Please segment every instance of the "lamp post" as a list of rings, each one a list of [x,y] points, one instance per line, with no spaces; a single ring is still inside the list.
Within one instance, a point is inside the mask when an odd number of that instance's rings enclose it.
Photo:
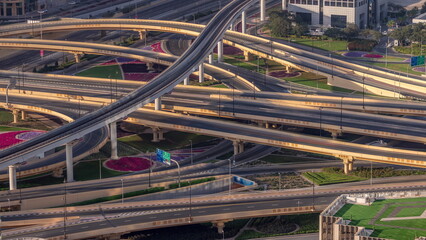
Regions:
[[[120,179],[121,183],[121,189],[122,201],[121,201],[123,205],[124,203],[124,179]]]
[[[278,178],[279,182],[279,191],[281,191],[281,173],[277,173],[279,174],[279,180]]]
[[[99,160],[99,179],[102,179],[102,163],[100,157]]]
[[[189,188],[189,223],[193,222],[192,221],[192,188],[190,183]]]
[[[320,134],[321,137],[322,135],[322,107],[319,107],[319,126],[320,130],[319,128]]]
[[[229,185],[228,194],[230,197],[231,193],[232,187],[231,170],[232,166],[231,160],[232,159],[228,158],[229,164]],[[235,154],[233,157],[234,159],[233,159],[235,163]]]
[[[39,10],[38,12],[40,15],[40,39],[43,39],[43,29],[42,18],[42,14],[43,14],[47,11],[45,10]]]
[[[67,231],[66,227],[67,213],[67,201],[66,197],[67,191],[66,179],[64,179],[64,215],[63,224],[64,230],[63,228],[64,239],[67,239]]]
[[[191,165],[193,164],[193,149],[192,140],[188,140],[190,141],[190,151]]]
[[[180,173],[180,166],[178,162],[176,160],[170,159],[172,161],[178,166],[178,183],[179,189],[181,187],[181,183],[180,178],[181,178]]]

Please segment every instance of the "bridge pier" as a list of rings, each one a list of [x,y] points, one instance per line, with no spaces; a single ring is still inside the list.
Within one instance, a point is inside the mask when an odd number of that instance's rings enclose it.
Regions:
[[[285,11],[287,10],[287,0],[282,0],[282,10]]]
[[[231,23],[230,26],[230,30],[233,31],[234,29],[234,23]]]
[[[19,110],[14,109],[12,112],[13,116],[13,123],[18,123],[19,121]]]
[[[21,120],[24,120],[24,122],[27,118],[27,112],[23,110],[21,112]]]
[[[7,168],[9,168],[9,190],[16,190],[17,188],[16,170],[16,166],[15,165],[11,165]]]
[[[80,60],[80,54],[76,53],[74,53],[74,56],[76,63],[80,63],[81,58]]]
[[[240,154],[240,153],[244,152],[244,142],[237,140],[238,141],[233,141],[234,153],[234,155]]]
[[[213,64],[214,58],[213,59],[213,54],[209,54],[208,60],[209,64]]]
[[[337,130],[327,130],[325,131],[330,132],[333,140],[337,139],[337,137],[342,135],[342,132]]]
[[[201,63],[199,66],[199,83],[203,83],[204,81],[204,63]]]
[[[155,63],[149,62],[146,63],[147,69],[149,71],[155,71],[154,66],[153,68],[154,64]]]
[[[161,97],[159,97],[155,99],[155,109],[156,111],[160,111],[162,108],[162,102]]]
[[[73,169],[73,147],[72,143],[68,143],[64,146],[66,146],[66,160],[67,178],[67,182],[74,182]]]
[[[217,229],[219,234],[222,234],[224,232],[225,222],[218,221],[214,221],[216,222],[213,222],[213,224]]]
[[[353,165],[354,161],[353,157],[347,156],[345,156],[341,157],[343,156],[339,157],[343,160],[344,168],[344,172],[346,175],[352,171],[353,171]]]
[[[244,51],[244,60],[247,61],[252,61],[254,59],[252,54],[247,51]]]
[[[110,133],[111,151],[111,159],[116,160],[119,158],[118,155],[117,135],[117,126],[116,122],[112,122],[111,124],[110,122]]]
[[[145,30],[141,31],[138,31],[140,40],[142,40],[146,38],[147,36],[147,31]]]
[[[152,128],[153,136],[152,142],[153,142],[155,143],[160,141],[159,136],[159,129],[155,127]]]
[[[260,21],[265,21],[266,9],[266,7],[265,0],[260,0]]]
[[[245,34],[247,30],[246,27],[247,26],[246,21],[247,20],[246,11],[243,11],[241,16],[241,20],[242,28],[241,32]]]
[[[184,85],[189,85],[189,76],[185,78],[184,79]]]
[[[221,62],[223,62],[223,42],[221,39],[218,43],[217,49],[218,51],[218,60],[219,64]]]
[[[288,65],[284,66],[286,67],[286,72],[290,73],[292,70],[292,68]]]

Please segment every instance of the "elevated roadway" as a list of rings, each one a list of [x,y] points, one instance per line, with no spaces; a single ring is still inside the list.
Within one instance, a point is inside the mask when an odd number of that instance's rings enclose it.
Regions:
[[[69,218],[66,223],[66,235],[71,238],[86,238],[92,236],[112,234],[122,234],[133,231],[206,222],[216,223],[219,230],[228,221],[241,218],[260,217],[319,211],[341,193],[388,191],[418,190],[424,188],[424,182],[417,182],[410,186],[405,184],[368,186],[362,187],[356,186],[352,187],[344,186],[331,188],[325,187],[317,188],[314,196],[311,188],[292,190],[286,190],[281,192],[273,191],[245,194],[234,194],[230,196],[202,197],[193,198],[190,209],[189,197],[185,199],[167,200],[167,204],[163,201],[153,203],[149,202],[141,202],[99,206],[75,207],[69,209]],[[26,214],[30,214],[27,220],[45,221],[51,218],[56,218],[56,223],[43,226],[30,227],[4,231],[3,238],[7,239],[30,236],[47,238],[60,237],[64,234],[63,218],[64,208],[48,210],[38,210],[27,212],[4,213],[1,217],[12,225],[15,218],[18,222]]]
[[[256,55],[273,60],[285,65],[307,71],[319,73],[328,77],[330,84],[338,84],[341,79],[346,87],[362,91],[363,87],[367,91],[375,94],[393,97],[412,97],[424,99],[424,92],[426,89],[426,85],[422,80],[411,77],[407,77],[364,66],[338,59],[333,59],[332,55],[326,56],[304,50],[294,48],[294,47],[262,38],[230,31],[229,30],[225,36],[224,42]],[[95,20],[67,20],[54,22],[42,23],[43,27],[46,31],[71,30],[86,30],[90,29],[94,30],[105,29],[125,29],[135,31],[163,31],[197,36],[204,26],[195,24],[164,21],[137,20],[105,19],[97,19]],[[27,33],[31,30],[31,26],[24,26],[20,25],[1,29],[0,36],[9,36]]]
[[[344,159],[344,161],[353,161],[354,159],[417,167],[426,167],[426,152],[364,145],[344,142],[318,137],[304,135],[271,129],[256,127],[235,123],[178,114],[161,111],[157,111],[145,109],[141,109],[129,115],[125,120],[130,122],[147,126],[153,126],[161,128],[188,132],[219,137],[272,146],[330,155]],[[45,108],[50,108],[55,105],[60,106],[63,104],[62,99],[54,100],[54,98],[47,99],[40,98],[39,105],[45,99],[46,104]],[[70,100],[67,105],[72,103],[84,105],[84,103],[95,108],[102,106],[100,102],[87,102],[80,100]]]
[[[211,21],[187,51],[170,67],[158,77],[143,87],[140,88],[118,101],[100,110],[85,116],[61,128],[56,129],[39,137],[24,143],[0,152],[0,168],[24,161],[28,158],[53,148],[67,143],[101,127],[114,122],[125,117],[137,109],[166,93],[171,91],[175,86],[185,78],[188,77],[213,49],[230,24],[238,15],[245,8],[252,2],[248,0],[235,0],[222,9]]]

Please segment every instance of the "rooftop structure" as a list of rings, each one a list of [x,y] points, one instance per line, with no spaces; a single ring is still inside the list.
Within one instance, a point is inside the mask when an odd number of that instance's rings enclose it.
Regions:
[[[349,23],[355,23],[359,28],[375,27],[380,23],[384,21],[387,15],[387,8],[388,0],[288,0],[287,10],[296,14],[296,16],[300,16],[308,25],[330,27],[345,27]]]
[[[354,239],[365,240],[378,240],[393,239],[404,240],[425,239],[426,233],[426,191],[411,191],[407,192],[388,192],[357,194],[344,194],[339,197],[320,214],[320,240]]]

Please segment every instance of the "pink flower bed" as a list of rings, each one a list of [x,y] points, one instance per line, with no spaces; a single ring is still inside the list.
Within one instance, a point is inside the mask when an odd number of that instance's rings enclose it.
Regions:
[[[146,82],[151,80],[160,74],[158,73],[125,73],[124,76],[125,80],[143,81]]]
[[[161,44],[161,42],[156,43],[151,45],[152,51],[157,52],[164,53],[166,52],[162,49]]]
[[[415,67],[411,70],[418,72],[420,72],[424,73],[425,71],[425,67]]]
[[[117,65],[117,63],[116,59],[112,59],[114,60],[111,60],[107,62],[105,62],[99,65],[107,66],[108,65]]]
[[[299,76],[301,74],[298,72],[293,72],[289,73],[285,71],[276,71],[274,72],[270,72],[269,75],[273,77],[280,78],[287,78]]]
[[[14,132],[9,132],[0,134],[0,149],[4,149],[22,142],[28,140],[29,140],[41,134],[43,134],[43,132],[39,131],[18,131]]]
[[[362,57],[367,58],[383,58],[383,56],[378,54],[365,54],[363,55],[362,56]]]
[[[150,163],[149,159],[137,157],[123,157],[118,160],[109,160],[104,163],[104,166],[112,170],[126,172],[133,172],[145,170],[145,169],[149,169],[150,165]]]

